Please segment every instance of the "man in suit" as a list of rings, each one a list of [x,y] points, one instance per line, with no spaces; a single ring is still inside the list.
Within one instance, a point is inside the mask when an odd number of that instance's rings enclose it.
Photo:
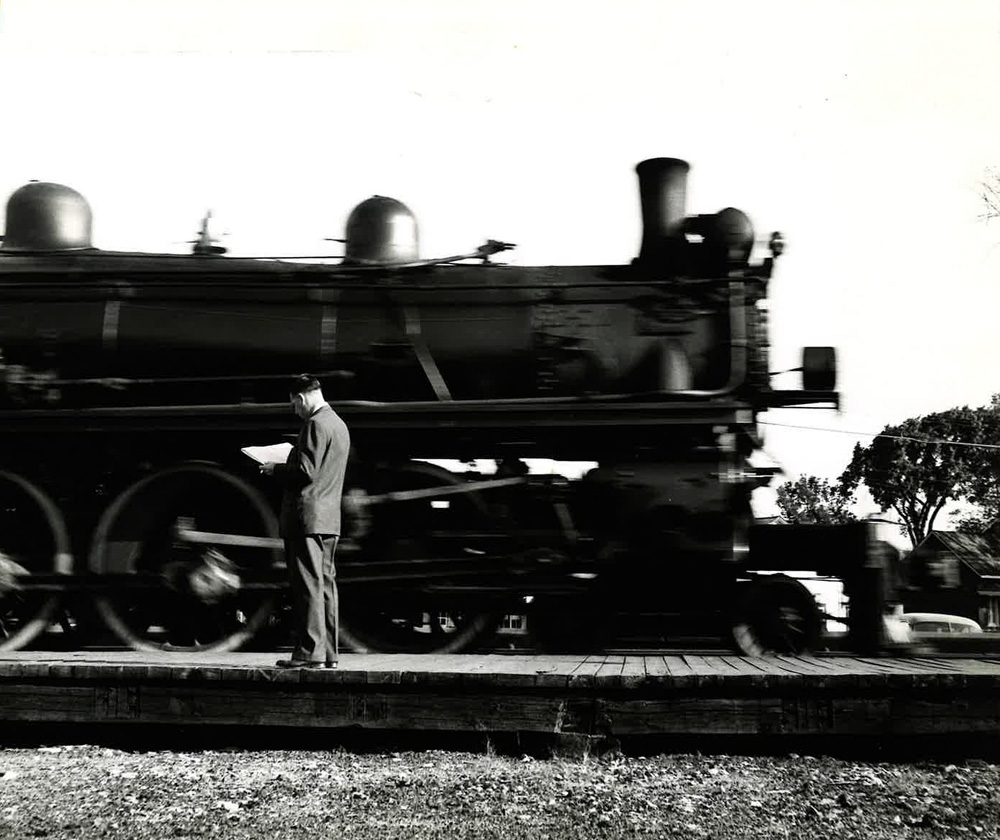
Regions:
[[[350,444],[348,427],[325,400],[318,379],[304,373],[291,382],[289,395],[293,409],[302,422],[296,443],[285,464],[268,463],[261,466],[262,472],[275,477],[283,488],[280,524],[290,576],[290,586],[295,618],[295,639],[291,658],[277,661],[278,668],[337,667],[339,656],[338,622],[339,607],[334,558],[341,527],[341,499]]]

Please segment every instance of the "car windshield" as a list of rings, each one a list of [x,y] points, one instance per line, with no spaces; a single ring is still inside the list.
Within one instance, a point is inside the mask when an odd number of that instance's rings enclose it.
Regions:
[[[914,622],[911,626],[913,630],[918,632],[945,633],[950,631],[950,626],[949,622],[931,621]]]

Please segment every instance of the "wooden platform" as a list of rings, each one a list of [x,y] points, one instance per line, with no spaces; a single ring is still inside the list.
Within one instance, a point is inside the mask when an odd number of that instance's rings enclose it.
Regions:
[[[344,655],[339,670],[282,670],[274,667],[275,654],[239,653],[198,656],[176,653],[155,656],[138,652],[22,652],[0,654],[0,722],[304,727],[315,729],[361,728],[381,730],[550,733],[612,738],[649,735],[843,735],[1000,734],[1000,658],[909,658],[684,656],[388,655]]]

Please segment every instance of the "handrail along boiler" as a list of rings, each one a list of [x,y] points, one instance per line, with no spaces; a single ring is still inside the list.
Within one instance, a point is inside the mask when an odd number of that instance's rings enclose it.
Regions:
[[[752,468],[748,457],[761,446],[756,414],[781,405],[837,405],[833,349],[806,348],[802,391],[772,389],[768,364],[767,286],[783,240],[773,234],[770,257],[753,263],[754,230],[747,216],[733,208],[695,217],[686,214],[687,163],[661,157],[637,165],[643,232],[639,257],[624,265],[522,267],[492,263],[489,257],[512,246],[492,240],[472,253],[440,260],[419,258],[417,221],[401,202],[377,195],[358,205],[348,219],[345,259],[338,263],[226,257],[204,225],[190,255],[113,252],[92,247],[90,206],[68,186],[31,182],[10,196],[0,254],[0,605],[4,648],[22,647],[53,626],[77,632],[100,625],[137,648],[232,649],[281,631],[283,570],[275,517],[275,489],[260,478],[240,447],[275,441],[295,430],[282,392],[285,376],[305,370],[318,372],[354,439],[338,568],[343,587],[344,639],[358,650],[463,651],[494,630],[501,615],[526,615],[532,643],[539,648],[598,647],[615,638],[665,639],[678,630],[716,633],[746,652],[807,649],[818,637],[821,617],[810,594],[781,569],[812,569],[844,578],[852,604],[852,629],[859,645],[870,643],[882,603],[867,533],[862,527],[777,529],[752,525],[751,491],[772,479],[772,470]],[[530,474],[524,462],[535,457],[597,464],[577,480]],[[454,472],[440,460],[493,459],[494,475]]]

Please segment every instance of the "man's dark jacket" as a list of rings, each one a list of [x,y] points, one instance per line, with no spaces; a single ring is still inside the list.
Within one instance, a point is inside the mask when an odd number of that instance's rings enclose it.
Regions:
[[[297,534],[316,534],[339,535],[341,528],[341,499],[350,445],[350,435],[345,423],[328,404],[324,404],[303,422],[296,443],[285,464],[276,466],[275,474],[284,489],[280,523],[282,535],[287,537]]]

